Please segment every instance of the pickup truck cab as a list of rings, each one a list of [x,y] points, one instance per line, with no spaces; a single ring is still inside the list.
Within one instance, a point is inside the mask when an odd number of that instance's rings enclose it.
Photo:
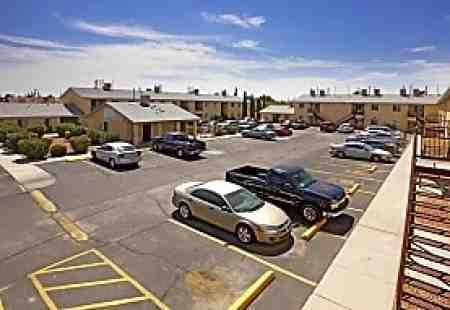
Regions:
[[[226,181],[240,185],[255,193],[263,199],[270,199],[275,201],[284,202],[297,208],[300,215],[309,223],[314,223],[320,220],[324,216],[329,216],[336,215],[346,208],[349,202],[349,198],[344,190],[341,186],[319,180],[310,175],[305,169],[299,166],[291,165],[279,165],[269,169],[260,168],[252,166],[245,166],[235,169],[226,172]]]
[[[151,143],[153,151],[162,152],[168,152],[175,153],[178,157],[182,158],[188,156],[198,156],[202,151],[206,150],[206,143],[202,141],[188,137],[186,134],[178,132],[170,132],[162,135],[162,136],[152,139]]]

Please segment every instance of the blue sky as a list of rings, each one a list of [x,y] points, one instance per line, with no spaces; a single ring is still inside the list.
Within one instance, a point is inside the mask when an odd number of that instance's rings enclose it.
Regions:
[[[349,1],[233,1],[150,1],[146,0],[126,1],[28,1],[14,0],[3,6],[4,11],[0,20],[0,69],[7,78],[0,85],[0,92],[23,92],[33,88],[57,94],[72,85],[90,86],[97,77],[114,81],[115,87],[151,87],[155,82],[162,83],[164,89],[184,91],[189,86],[199,87],[202,92],[214,92],[224,88],[232,89],[236,86],[257,94],[271,94],[279,98],[291,98],[305,92],[311,87],[335,88],[339,92],[370,85],[383,88],[386,92],[393,91],[405,84],[420,87],[429,85],[433,91],[438,83],[443,90],[450,84],[450,3],[446,1]]]

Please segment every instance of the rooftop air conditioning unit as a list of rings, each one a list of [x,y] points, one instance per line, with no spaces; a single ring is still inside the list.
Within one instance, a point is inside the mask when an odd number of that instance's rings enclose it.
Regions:
[[[326,94],[325,90],[321,89],[319,92],[319,95],[322,97],[324,97]]]
[[[316,95],[316,91],[314,89],[310,89],[310,95],[311,97],[315,97]]]
[[[380,97],[381,95],[381,89],[377,88],[374,88],[374,96]]]
[[[366,89],[361,89],[361,95],[364,96],[368,96],[368,90]]]
[[[408,90],[404,87],[400,89],[400,96],[405,97],[407,97],[408,96],[407,91]]]

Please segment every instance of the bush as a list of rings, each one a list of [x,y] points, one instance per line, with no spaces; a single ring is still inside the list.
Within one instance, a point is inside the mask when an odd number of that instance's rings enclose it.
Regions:
[[[33,138],[29,139],[23,139],[19,141],[18,146],[18,151],[29,159],[43,159],[47,156],[49,148],[47,142],[42,139],[36,138]]]
[[[83,136],[72,137],[70,138],[70,142],[73,149],[75,153],[86,153],[90,144],[90,140],[88,136],[86,135],[81,135]]]
[[[32,133],[38,134],[37,135],[37,137],[40,138],[43,136],[46,130],[44,126],[38,125],[30,127],[27,130]]]
[[[0,142],[5,142],[8,134],[17,132],[21,129],[18,126],[12,123],[6,122],[1,122],[0,125]]]
[[[106,131],[91,129],[93,130],[89,130],[88,135],[91,140],[92,145],[97,145],[105,143],[119,141],[120,139],[120,135],[112,132],[106,132]]]
[[[18,131],[20,132],[11,133],[7,134],[5,145],[8,149],[14,153],[18,153],[18,144],[20,141],[25,139],[29,139],[31,134],[29,132],[25,131]]]
[[[58,125],[57,124],[56,130],[59,136],[60,137],[64,137],[69,138],[70,136],[70,133],[68,137],[66,137],[66,132],[70,132],[71,133],[75,128],[76,127],[75,124],[71,123],[62,123]]]
[[[80,136],[86,134],[86,131],[84,127],[79,126],[75,126],[71,132],[71,135],[69,136]]]
[[[52,157],[61,157],[66,155],[67,153],[67,149],[65,145],[59,144],[53,144],[50,149],[50,153]]]

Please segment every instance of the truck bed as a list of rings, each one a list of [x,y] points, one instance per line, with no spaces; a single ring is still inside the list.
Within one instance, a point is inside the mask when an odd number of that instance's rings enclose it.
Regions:
[[[244,166],[238,168],[227,171],[225,177],[226,181],[234,183],[240,185],[249,189],[257,192],[262,191],[267,184],[266,178],[268,171],[267,169],[260,168],[248,165]]]

